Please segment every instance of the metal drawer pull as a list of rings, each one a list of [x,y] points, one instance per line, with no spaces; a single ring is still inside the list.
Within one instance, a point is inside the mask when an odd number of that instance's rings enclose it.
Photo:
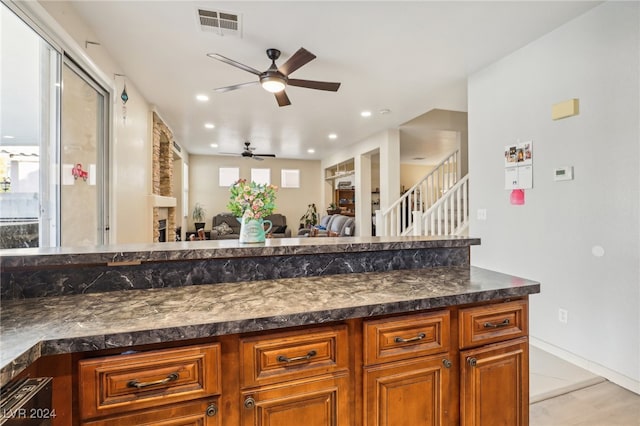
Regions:
[[[419,341],[425,338],[427,334],[423,333],[420,333],[415,337],[407,339],[400,337],[395,337],[394,341],[396,342],[394,343],[405,343]]]
[[[443,359],[443,361],[442,361],[445,368],[450,368],[452,367],[452,363],[451,361],[447,359]]]
[[[179,372],[175,372],[170,374],[164,379],[159,380],[150,382],[140,382],[135,379],[128,382],[127,385],[129,387],[134,387],[138,389],[144,388],[146,387],[166,384],[175,381],[179,378]]]
[[[511,323],[510,322],[508,318],[506,318],[500,323],[495,324],[490,322],[488,322],[484,323],[484,328],[497,328],[507,326]]]
[[[467,358],[467,362],[469,366],[474,367],[477,365],[477,359],[472,357],[468,357],[470,358]]]
[[[277,359],[278,362],[290,363],[292,362],[308,360],[317,355],[317,353],[315,350],[311,350],[304,356],[289,358],[283,355],[278,356]]]

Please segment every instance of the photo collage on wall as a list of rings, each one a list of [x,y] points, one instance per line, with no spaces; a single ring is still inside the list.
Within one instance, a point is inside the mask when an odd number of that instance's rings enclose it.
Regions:
[[[532,166],[533,156],[532,141],[526,141],[526,142],[505,146],[504,154],[505,174],[505,189],[509,190],[514,189],[527,189],[532,188]]]

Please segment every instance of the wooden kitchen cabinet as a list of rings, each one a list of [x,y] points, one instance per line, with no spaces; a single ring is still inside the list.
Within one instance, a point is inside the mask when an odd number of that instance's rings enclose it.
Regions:
[[[240,426],[352,426],[352,413],[349,396],[351,386],[348,361],[349,357],[348,327],[344,324],[304,329],[287,332],[274,332],[240,339],[242,401]]]
[[[135,424],[152,424],[159,419],[153,414],[157,409],[170,404],[212,397],[221,393],[220,355],[220,345],[216,343],[211,344],[156,350],[86,359],[79,362],[79,410],[81,419],[85,421],[99,419],[106,424],[117,424],[115,415],[127,414],[135,417]],[[202,404],[209,406],[208,400],[192,406],[182,406],[179,411],[186,416],[188,407],[194,408],[192,414],[197,417],[207,412],[207,408],[203,409]],[[127,424],[127,420],[122,420],[123,424]]]
[[[364,378],[364,426],[439,426],[452,424],[449,417],[454,413],[450,413],[450,399],[452,394],[450,369],[452,365],[451,361],[444,355],[434,357],[423,357],[415,360],[385,364],[365,369]]]
[[[281,386],[262,387],[257,389],[243,392],[243,406],[241,410],[241,426],[348,426],[353,424],[353,416],[349,401],[350,383],[347,375],[316,378],[294,382],[287,382]]]
[[[461,426],[528,426],[529,421],[528,410],[529,402],[528,315],[526,298],[502,303],[497,303],[461,309],[459,314],[460,360],[461,369],[460,396]]]
[[[134,425],[139,426],[222,426],[222,417],[218,412],[219,403],[217,398],[215,398],[173,405],[175,406],[148,409],[141,412],[117,416],[111,416],[106,419],[87,422],[83,422],[83,426],[130,426]]]
[[[452,385],[450,342],[450,313],[447,309],[438,311],[398,316],[366,321],[364,325],[364,377],[363,381],[364,401],[363,420],[364,426],[434,426],[453,425],[458,405],[450,396],[456,394],[456,387]]]
[[[528,378],[528,342],[525,337],[511,341],[485,346],[475,349],[460,352],[461,374],[461,426],[528,426],[529,387]]]
[[[158,346],[137,353],[110,355],[81,359],[77,363],[78,405],[73,425],[100,426],[141,425],[264,426],[528,426],[528,299],[509,300],[362,319],[358,318],[326,324],[215,337],[207,341],[193,341],[188,345],[169,348]]]

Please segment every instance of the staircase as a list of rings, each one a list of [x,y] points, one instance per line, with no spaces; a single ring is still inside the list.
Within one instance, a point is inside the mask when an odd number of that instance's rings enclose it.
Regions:
[[[428,235],[439,236],[454,235],[463,235],[468,228],[469,215],[468,194],[468,175],[460,178],[458,170],[459,158],[459,151],[457,150],[436,166],[433,170],[407,191],[385,211],[376,210],[376,236]]]

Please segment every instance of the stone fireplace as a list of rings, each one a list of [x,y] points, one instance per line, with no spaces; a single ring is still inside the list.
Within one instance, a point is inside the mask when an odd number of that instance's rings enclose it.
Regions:
[[[161,221],[165,225],[164,234],[164,241],[175,241],[176,215],[176,200],[173,196],[173,137],[170,130],[154,111],[153,117],[153,192],[151,196],[153,211],[153,242],[161,242]]]

